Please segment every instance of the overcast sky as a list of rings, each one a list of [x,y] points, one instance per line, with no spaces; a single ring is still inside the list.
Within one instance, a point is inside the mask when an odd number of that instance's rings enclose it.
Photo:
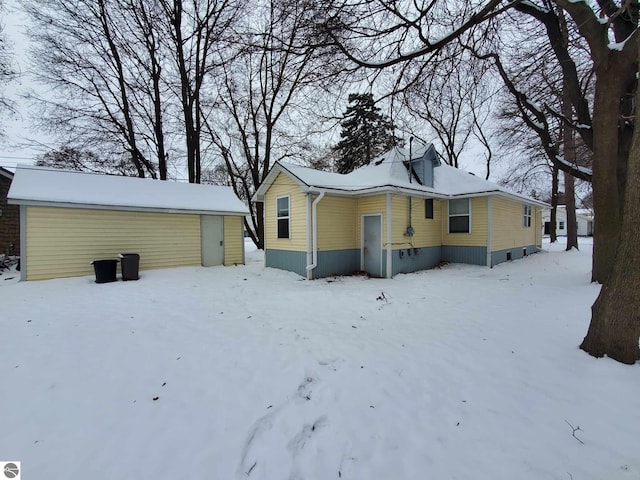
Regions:
[[[30,124],[29,109],[23,97],[28,90],[36,86],[29,80],[27,58],[28,40],[24,32],[27,20],[14,0],[5,0],[2,15],[2,22],[6,39],[10,45],[13,53],[13,67],[19,74],[17,78],[5,88],[5,93],[15,102],[16,114],[12,117],[3,116],[1,120],[6,137],[0,140],[0,166],[11,167],[18,163],[32,163],[34,156],[50,145],[51,140],[46,136],[34,131]],[[40,150],[35,146],[41,144]]]
[[[19,163],[33,163],[35,156],[48,150],[57,148],[55,140],[35,130],[30,117],[33,113],[24,97],[29,90],[38,88],[37,84],[31,81],[29,76],[27,55],[29,47],[29,40],[25,32],[28,20],[15,0],[3,0],[4,5],[0,20],[4,25],[4,34],[12,49],[13,53],[14,67],[19,73],[18,77],[9,85],[5,88],[5,92],[15,103],[16,113],[12,118],[5,116],[0,118],[1,125],[5,133],[5,137],[0,140],[0,166],[12,168]],[[471,144],[461,159],[461,167],[478,175],[484,177],[485,169],[483,158],[483,150],[477,145]],[[500,176],[493,174],[492,180],[497,180]],[[500,168],[497,164],[493,168]]]

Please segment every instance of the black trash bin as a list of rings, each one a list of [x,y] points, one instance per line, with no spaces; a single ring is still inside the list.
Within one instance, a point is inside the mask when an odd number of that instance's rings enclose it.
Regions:
[[[96,277],[95,283],[107,283],[116,281],[116,272],[118,260],[112,259],[107,259],[105,260],[96,260],[92,262],[94,269]]]
[[[140,255],[136,253],[120,253],[122,278],[123,281],[132,280],[139,280],[139,265]]]

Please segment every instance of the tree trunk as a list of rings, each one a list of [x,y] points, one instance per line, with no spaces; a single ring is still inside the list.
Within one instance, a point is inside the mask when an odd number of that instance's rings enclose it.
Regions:
[[[601,283],[606,283],[612,269],[620,234],[620,211],[618,173],[618,122],[620,105],[619,103],[623,90],[619,85],[620,81],[615,66],[608,69],[602,67],[597,75],[594,103],[593,126],[594,135],[593,152],[593,172],[594,222],[594,242],[592,280]]]
[[[567,238],[566,249],[568,251],[574,248],[578,249],[577,228],[575,206],[575,180],[573,176],[564,171],[564,187]],[[563,125],[563,153],[565,161],[572,165],[576,165],[576,156],[574,136],[574,130],[566,125]],[[567,78],[565,77],[563,83],[562,111],[564,116],[569,119],[573,118],[571,98],[569,94],[569,87]]]
[[[578,243],[576,210],[575,195],[575,178],[566,172],[564,173],[565,195],[567,241],[566,248],[567,252],[573,248],[579,249]]]
[[[550,224],[550,228],[549,232],[550,236],[550,242],[554,244],[557,240],[557,217],[558,195],[559,170],[556,164],[553,164],[552,169],[552,184],[551,203]]]
[[[606,356],[626,364],[633,364],[640,359],[640,294],[640,250],[638,246],[640,242],[640,128],[636,126],[627,166],[627,180],[625,190],[621,233],[610,275],[592,308],[592,317],[588,332],[579,348],[596,357]],[[640,89],[636,94],[636,106],[640,100]]]

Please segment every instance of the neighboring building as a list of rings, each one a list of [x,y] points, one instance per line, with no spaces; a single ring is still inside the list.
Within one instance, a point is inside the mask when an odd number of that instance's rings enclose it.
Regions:
[[[373,276],[391,278],[394,274],[431,268],[444,261],[491,266],[535,252],[541,247],[542,227],[542,208],[547,204],[521,195],[440,162],[434,148],[430,146],[414,151],[410,162],[407,149],[395,148],[366,166],[344,175],[277,162],[254,196],[254,200],[265,204],[265,266],[289,270],[309,278],[317,278],[363,271]]]
[[[9,194],[9,202],[20,206],[21,245],[21,276],[25,280],[91,275],[93,271],[90,262],[94,260],[116,258],[119,253],[139,253],[141,270],[192,265],[232,265],[244,263],[243,219],[249,210],[235,195],[230,187],[192,184],[127,177],[92,174],[28,166],[18,166]]]
[[[19,207],[8,204],[7,197],[14,175],[12,172],[4,168],[0,167],[0,255],[18,255],[20,252],[19,238],[20,240]]]
[[[593,234],[594,217],[592,209],[576,209],[577,233],[580,236],[592,236]],[[556,212],[556,236],[567,236],[567,214],[565,205],[558,205]],[[550,235],[550,224],[551,210],[546,207],[543,211],[544,235]]]

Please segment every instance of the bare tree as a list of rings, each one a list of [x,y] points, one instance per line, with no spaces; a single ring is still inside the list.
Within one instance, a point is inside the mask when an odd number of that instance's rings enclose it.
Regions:
[[[593,150],[593,171],[570,164],[559,155],[555,155],[557,167],[576,176],[592,177],[595,208],[595,239],[593,279],[615,286],[614,294],[627,299],[634,309],[625,309],[622,317],[615,317],[611,302],[598,302],[594,305],[591,327],[580,348],[595,356],[607,355],[624,363],[633,363],[640,359],[639,337],[640,319],[634,312],[640,311],[640,298],[635,294],[640,285],[640,262],[630,265],[623,256],[617,254],[624,212],[638,212],[637,204],[633,205],[640,177],[626,175],[635,114],[633,107],[638,56],[638,1],[597,0],[597,4],[568,0],[511,2],[500,0],[455,3],[433,1],[421,8],[417,3],[412,6],[383,0],[374,4],[360,5],[366,15],[346,18],[340,16],[341,8],[334,9],[326,17],[325,25],[347,58],[364,68],[376,69],[395,68],[402,71],[404,65],[417,59],[426,63],[449,43],[466,35],[472,36],[477,32],[489,33],[494,19],[514,10],[526,18],[534,18],[539,26],[536,36],[546,38],[562,73],[577,123],[572,125],[585,144]],[[588,52],[594,67],[595,91],[592,104],[582,90],[574,61],[562,42],[560,19],[553,7],[558,7],[566,13],[588,46]],[[544,112],[528,100],[525,93],[510,89],[531,122],[531,128],[544,134],[548,121]],[[625,241],[637,244],[640,239],[640,228],[629,228],[625,232]],[[498,53],[492,52],[486,58],[492,58],[500,74],[505,70]],[[637,281],[626,283],[615,277],[631,269],[630,277]],[[554,148],[553,142],[545,142],[544,148]],[[629,183],[633,184],[630,193],[624,193]],[[508,43],[508,35],[501,39]]]
[[[255,5],[253,15],[248,18],[247,32],[243,34],[248,44],[235,58],[222,62],[218,83],[219,93],[215,114],[205,114],[205,127],[209,138],[227,167],[235,193],[248,202],[251,214],[250,222],[246,221],[247,231],[258,248],[264,248],[264,231],[263,204],[249,201],[255,191],[263,181],[274,162],[289,157],[296,149],[300,139],[295,136],[293,123],[303,123],[305,117],[311,117],[318,98],[312,95],[329,82],[333,68],[331,54],[326,54],[325,61],[318,57],[317,50],[313,45],[303,46],[308,38],[312,12],[304,2],[283,0],[265,2]]]
[[[168,48],[172,53],[177,82],[171,83],[180,101],[186,150],[188,178],[190,183],[200,183],[202,163],[201,136],[203,129],[202,104],[205,93],[206,82],[215,67],[216,49],[222,49],[233,39],[232,28],[239,17],[241,2],[234,0],[195,0],[191,2],[180,0],[159,0],[168,23]]]
[[[162,73],[163,54],[160,41],[163,32],[158,28],[162,23],[162,12],[156,3],[149,2],[145,0],[122,0],[122,12],[129,20],[126,25],[129,41],[125,46],[127,53],[132,59],[132,68],[136,69],[137,73],[133,78],[132,98],[140,115],[140,121],[146,125],[146,136],[155,149],[155,154],[158,164],[158,173],[161,180],[167,180],[167,167],[168,153],[166,147],[164,118],[166,110],[166,98],[161,94],[164,87]]]
[[[73,147],[64,146],[59,149],[45,153],[36,157],[36,166],[48,167],[69,170],[105,174],[127,176],[136,176],[136,170],[133,164],[125,158],[118,159],[111,157],[103,158],[93,151],[87,150],[80,150]]]
[[[34,25],[30,32],[35,42],[33,54],[37,79],[52,90],[46,98],[38,98],[47,111],[40,124],[55,135],[63,136],[73,144],[89,146],[110,146],[111,154],[119,158],[125,152],[135,167],[138,176],[156,176],[156,167],[149,154],[133,99],[132,85],[137,81],[138,72],[132,67],[135,63],[128,54],[130,40],[120,2],[107,2],[103,0],[88,3],[77,0],[36,0],[22,3]]]
[[[68,144],[83,148],[96,148],[119,159],[125,151],[140,176],[167,178],[169,161],[177,162],[181,154],[178,145],[183,142],[190,182],[200,182],[202,122],[199,109],[202,98],[212,95],[215,50],[226,48],[234,37],[233,24],[238,18],[240,6],[236,0],[99,0],[92,2],[77,0],[36,0],[22,3],[34,25],[31,31],[35,44],[33,55],[37,77],[51,91],[38,101],[45,107],[41,125]]]
[[[493,94],[490,87],[496,83],[484,81],[487,70],[480,62],[474,61],[466,50],[456,44],[445,47],[446,53],[437,61],[432,63],[426,68],[421,65],[415,68],[417,75],[401,93],[403,98],[403,105],[415,117],[427,123],[436,136],[441,146],[438,152],[447,164],[459,168],[460,157],[472,139],[476,139],[485,150],[486,178],[490,176],[490,163],[492,156],[489,134],[486,127],[486,121],[490,114],[491,98]]]
[[[4,34],[4,26],[0,24],[0,86],[5,87],[16,75],[14,68],[12,66],[12,56],[11,51]],[[14,104],[8,97],[4,95],[4,92],[0,92],[0,111],[4,112],[15,113]],[[3,2],[0,0],[0,14],[3,10]],[[0,137],[3,133],[2,128],[0,128]]]

